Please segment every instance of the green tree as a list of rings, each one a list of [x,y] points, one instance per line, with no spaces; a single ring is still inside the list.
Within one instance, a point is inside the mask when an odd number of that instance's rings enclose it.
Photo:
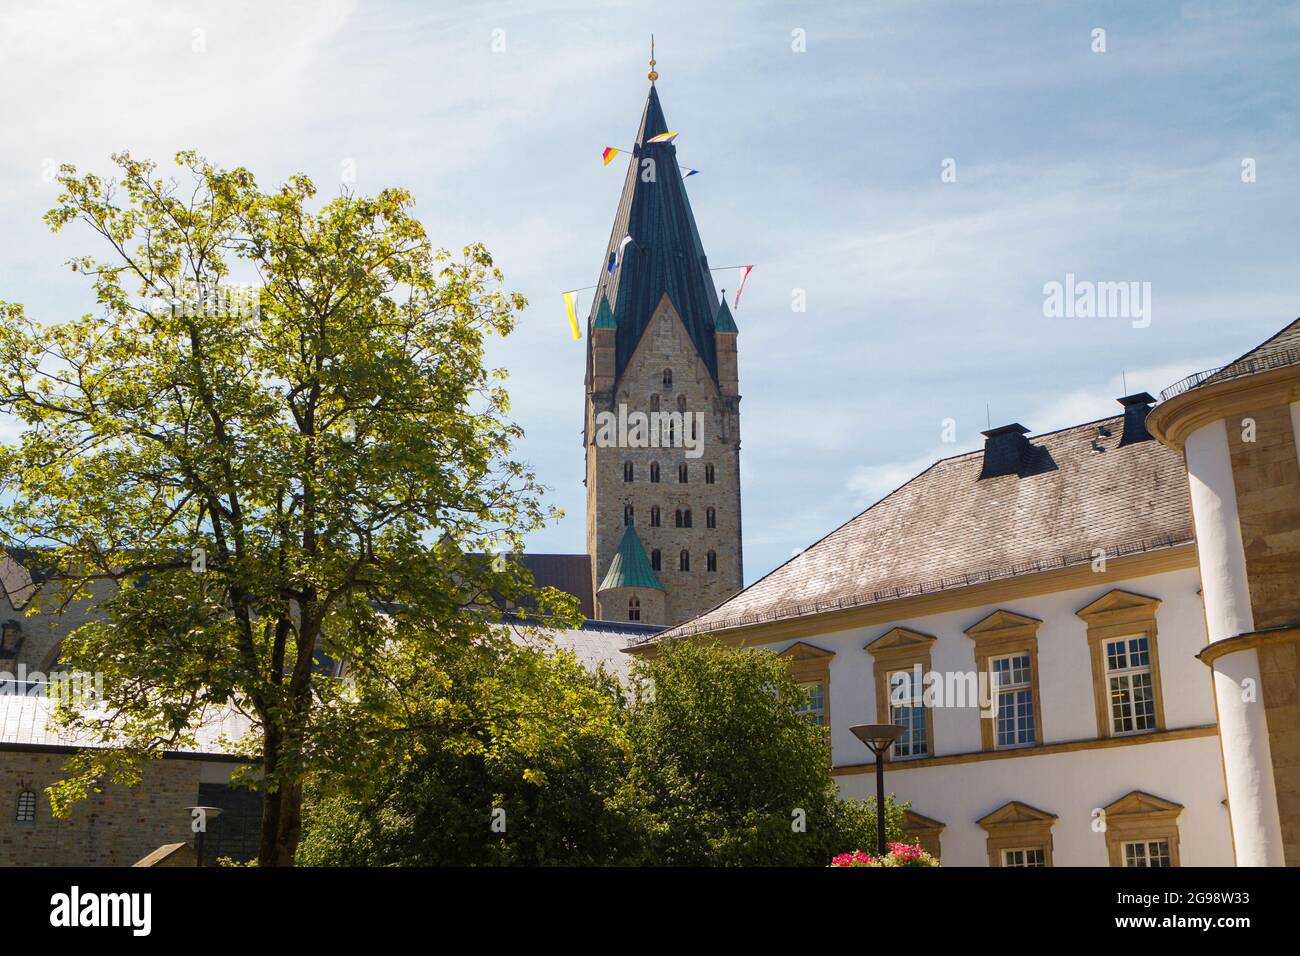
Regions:
[[[581,865],[618,863],[636,854],[640,841],[631,821],[612,806],[626,768],[626,741],[622,732],[621,691],[614,678],[588,672],[572,655],[496,641],[450,650],[423,670],[412,721],[419,731],[398,734],[373,749],[363,765],[327,769],[314,776],[308,794],[300,862],[309,865]],[[370,691],[383,696],[387,689],[375,684]]]
[[[183,183],[161,177],[154,164],[118,154],[115,180],[62,167],[60,204],[46,216],[52,228],[86,225],[107,248],[103,260],[79,256],[70,268],[92,280],[99,310],[75,320],[40,326],[17,305],[0,303],[0,409],[23,421],[21,441],[0,451],[0,525],[5,543],[47,546],[66,577],[64,596],[107,592],[103,619],[80,628],[65,641],[61,660],[74,669],[104,674],[107,702],[97,713],[64,710],[69,725],[114,746],[80,752],[51,794],[61,812],[104,780],[137,781],[139,761],[192,741],[194,722],[218,709],[237,708],[252,722],[240,746],[257,761],[265,797],[259,864],[291,865],[300,838],[302,782],[314,765],[343,764],[403,725],[405,692],[418,685],[415,671],[441,647],[486,640],[499,599],[536,603],[540,614],[571,620],[573,603],[537,594],[518,565],[466,560],[467,552],[520,549],[520,537],[547,519],[534,475],[509,455],[520,430],[511,422],[501,374],[484,367],[485,337],[509,334],[525,301],[500,289],[501,276],[481,245],[455,258],[431,244],[402,189],[317,203],[313,183],[302,175],[264,192],[246,169],[221,170],[192,153],[180,153]],[[322,652],[392,689],[382,700],[312,673]],[[241,277],[255,290],[246,299],[229,294]]]
[[[766,651],[734,651],[713,643],[681,641],[663,645],[659,655],[638,665],[639,689],[627,722],[633,762],[619,803],[640,821],[650,861],[664,865],[827,865],[834,854],[862,845],[874,847],[875,819],[873,805],[837,799],[826,733],[796,709],[806,697],[781,659]],[[886,812],[890,839],[901,838],[901,809],[889,801]]]

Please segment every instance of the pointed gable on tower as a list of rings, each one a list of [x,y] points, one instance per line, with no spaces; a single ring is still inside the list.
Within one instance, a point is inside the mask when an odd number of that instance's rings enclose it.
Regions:
[[[611,307],[616,333],[614,382],[620,380],[662,297],[667,294],[711,376],[717,381],[718,369],[714,337],[718,300],[672,141],[653,143],[649,140],[669,130],[653,84],[644,108],[598,284],[594,296],[588,328],[607,327],[610,320],[601,310]],[[612,273],[607,269],[612,256],[616,264]],[[623,247],[625,236],[633,240]]]

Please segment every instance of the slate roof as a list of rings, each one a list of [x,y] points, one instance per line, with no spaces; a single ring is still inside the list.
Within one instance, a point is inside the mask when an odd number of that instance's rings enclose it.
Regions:
[[[571,651],[588,670],[595,671],[599,666],[626,685],[629,681],[632,658],[623,650],[664,631],[663,627],[619,622],[588,621],[581,627],[570,630],[512,627],[511,635],[516,644],[544,648],[549,647]]]
[[[571,595],[578,599],[581,612],[587,618],[593,617],[595,613],[592,589],[592,574],[590,556],[586,554],[557,554],[525,553],[519,556],[524,564],[532,572],[537,587],[551,587]]]
[[[628,525],[618,548],[610,563],[609,567],[597,590],[602,591],[615,588],[636,587],[664,590],[653,569],[634,525]]]
[[[1181,545],[1192,540],[1187,480],[1181,457],[1153,439],[1121,446],[1123,416],[1115,416],[1029,439],[1050,459],[1050,466],[1024,477],[1013,474],[980,480],[983,450],[943,459],[720,606],[663,634],[672,637],[816,614],[1088,562],[1094,548],[1104,548],[1109,556]]]
[[[51,713],[57,702],[47,697],[13,692],[15,685],[9,682],[0,695],[0,750],[39,748],[58,748],[63,749],[103,747],[103,743],[89,737],[70,734],[52,720]],[[178,747],[167,752],[176,755],[219,757],[233,755],[235,743],[250,729],[250,721],[232,707],[209,713],[198,727],[195,746]]]
[[[610,238],[604,257],[589,319],[589,332],[600,318],[602,303],[607,301],[617,324],[615,382],[621,377],[661,297],[667,293],[711,374],[718,377],[713,327],[719,300],[692,212],[673,142],[649,143],[651,137],[669,131],[654,85],[650,86]],[[611,254],[616,254],[625,236],[633,237],[613,274],[606,269]],[[642,175],[642,160],[654,159],[654,182],[646,182]],[[590,344],[587,365],[590,373]]]
[[[1210,383],[1285,365],[1300,364],[1300,317],[1261,344],[1227,365],[1205,380]]]

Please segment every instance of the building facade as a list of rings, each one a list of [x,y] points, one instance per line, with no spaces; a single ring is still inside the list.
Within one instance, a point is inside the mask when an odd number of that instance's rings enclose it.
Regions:
[[[988,430],[984,450],[942,460],[718,608],[639,645],[634,652],[652,654],[659,641],[709,636],[737,647],[762,647],[781,653],[808,692],[810,717],[827,727],[836,777],[844,797],[872,797],[874,760],[850,729],[858,724],[893,723],[903,730],[886,763],[886,789],[908,804],[908,831],[949,865],[1048,866],[1296,865],[1300,799],[1300,705],[1296,693],[1300,607],[1300,319],[1233,364],[1166,389],[1161,406],[1147,393],[1120,398],[1121,415],[1031,438],[1020,424]]]

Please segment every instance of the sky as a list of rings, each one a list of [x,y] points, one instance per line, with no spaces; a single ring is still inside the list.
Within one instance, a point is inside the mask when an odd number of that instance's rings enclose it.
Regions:
[[[62,162],[104,172],[118,149],[162,161],[189,147],[221,165],[246,165],[266,188],[302,171],[325,195],[406,186],[433,241],[452,250],[482,240],[528,307],[515,334],[490,346],[489,363],[508,371],[513,413],[527,433],[516,453],[535,468],[566,517],[529,538],[532,551],[585,550],[582,427],[584,343],[571,340],[560,292],[597,281],[622,182],[622,163],[602,166],[601,148],[631,144],[645,99],[649,34],[656,35],[657,86],[681,164],[701,170],[687,184],[709,262],[755,264],[738,309],[745,568],[748,584],[940,458],[980,447],[982,428],[1019,421],[1036,434],[1115,414],[1125,392],[1157,392],[1188,373],[1231,361],[1300,315],[1300,109],[1300,3],[548,2],[32,2],[2,1],[0,8],[0,299],[24,303],[33,317],[57,322],[94,309],[89,286],[65,267],[69,256],[101,252],[87,233],[52,234],[40,219],[58,196],[51,172]],[[1073,281],[1137,283],[1149,311],[1117,315],[1048,314],[1046,287]],[[734,297],[734,274],[714,277]]]

